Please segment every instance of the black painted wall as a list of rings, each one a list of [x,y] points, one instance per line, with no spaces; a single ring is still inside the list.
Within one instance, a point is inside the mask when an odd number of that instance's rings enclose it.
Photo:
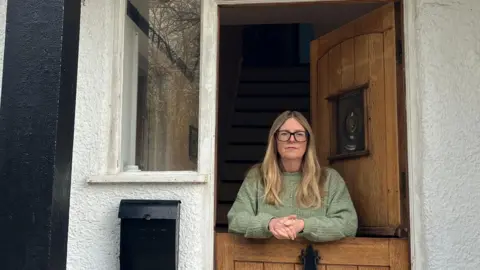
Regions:
[[[2,88],[0,110],[0,250],[1,254],[0,269],[5,270],[33,269],[38,270],[66,269],[66,259],[73,135],[77,69],[79,31],[81,0],[8,0]]]

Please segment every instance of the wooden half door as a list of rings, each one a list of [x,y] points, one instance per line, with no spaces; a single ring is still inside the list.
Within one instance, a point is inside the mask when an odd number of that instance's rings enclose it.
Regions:
[[[309,243],[300,239],[294,241],[271,239],[247,239],[242,236],[224,233],[216,233],[216,270],[303,270],[304,266],[301,261],[301,255]],[[408,239],[384,238],[348,238],[339,241],[323,243],[312,243],[313,249],[318,252],[319,260],[316,269],[323,270],[409,270]]]
[[[399,143],[401,139],[399,135],[399,119],[403,110],[397,110],[398,103],[401,98],[397,90],[397,78],[395,8],[394,4],[386,4],[380,8],[311,42],[311,117],[316,139],[318,155],[322,166],[333,167],[344,177],[355,205],[359,218],[359,235],[392,236],[402,231],[403,220],[406,216],[402,209],[401,182],[400,154]]]

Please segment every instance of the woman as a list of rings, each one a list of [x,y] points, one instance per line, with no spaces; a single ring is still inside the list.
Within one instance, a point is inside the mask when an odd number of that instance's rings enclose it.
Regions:
[[[286,111],[277,117],[270,130],[267,149],[262,163],[255,166],[249,171],[228,214],[229,232],[239,233],[249,238],[267,238],[273,236],[279,239],[295,239],[298,235],[314,242],[321,242],[332,241],[351,236],[355,236],[358,224],[356,212],[344,181],[340,175],[333,169],[320,167],[316,154],[315,143],[311,128],[306,119],[300,113],[293,111]]]

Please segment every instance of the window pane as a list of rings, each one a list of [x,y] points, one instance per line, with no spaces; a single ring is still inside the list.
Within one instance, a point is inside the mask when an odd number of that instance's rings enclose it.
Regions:
[[[197,170],[197,155],[199,96],[200,16],[200,0],[130,0],[127,10],[127,23],[134,23],[138,32],[137,106],[136,127],[135,162],[141,170]]]

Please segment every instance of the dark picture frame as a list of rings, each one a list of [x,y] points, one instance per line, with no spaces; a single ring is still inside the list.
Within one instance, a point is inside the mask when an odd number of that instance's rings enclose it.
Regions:
[[[366,103],[366,94],[369,84],[365,84],[346,89],[341,90],[336,94],[326,97],[330,104],[331,112],[331,152],[328,158],[330,162],[337,160],[356,158],[369,155],[368,142],[368,115]]]

